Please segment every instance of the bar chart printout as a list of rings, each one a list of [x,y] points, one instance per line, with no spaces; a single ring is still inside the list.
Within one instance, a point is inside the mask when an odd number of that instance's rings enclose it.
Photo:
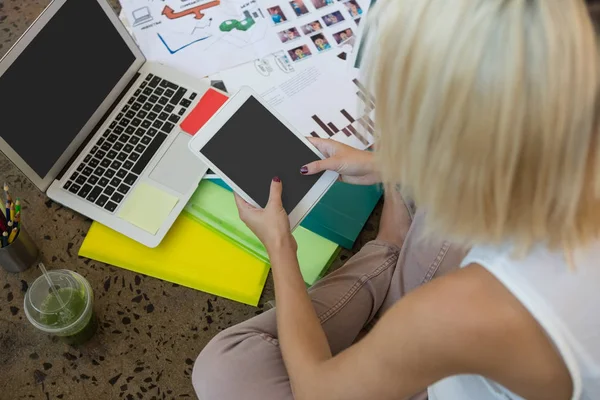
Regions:
[[[372,135],[374,134],[374,129],[372,120],[367,116],[363,116],[362,118],[356,119],[345,109],[341,109],[340,112],[347,120],[348,124],[338,128],[333,122],[324,122],[318,115],[314,115],[311,117],[315,123],[319,126],[326,137],[332,137],[341,132],[347,137],[353,136],[366,146],[369,146],[369,141],[358,129],[353,124],[358,124],[367,132]],[[323,137],[315,131],[313,131],[309,134],[314,137]]]
[[[365,106],[365,115],[359,118],[355,118],[345,109],[338,110],[343,116],[347,120],[348,124],[339,128],[332,122],[325,122],[322,118],[317,115],[312,115],[313,121],[319,126],[326,137],[332,137],[341,132],[347,137],[353,136],[366,146],[370,145],[368,139],[358,130],[363,130],[373,136],[374,134],[374,124],[372,120],[369,116],[373,110],[375,106],[373,98],[367,92],[365,87],[356,79],[351,80],[356,86],[358,90],[356,93],[357,97],[362,101]],[[317,131],[313,131],[309,134],[314,137],[322,137]]]

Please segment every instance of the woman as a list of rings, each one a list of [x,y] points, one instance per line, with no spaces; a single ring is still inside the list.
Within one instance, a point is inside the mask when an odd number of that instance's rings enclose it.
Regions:
[[[199,355],[192,378],[200,399],[394,400],[419,396],[437,400],[540,399],[600,399],[600,142],[596,125],[599,73],[597,41],[583,0],[380,0],[370,15],[366,76],[377,105],[376,125],[378,138],[375,156],[327,140],[312,141],[329,159],[302,167],[302,173],[313,174],[329,168],[340,172],[345,182],[358,184],[385,183],[387,192],[379,235],[343,267],[306,292],[295,255],[296,248],[280,198],[283,183],[273,180],[269,205],[260,211],[237,199],[241,217],[265,244],[271,260],[278,307],[219,334]],[[392,201],[397,183],[409,192],[419,208],[413,219],[402,203]]]

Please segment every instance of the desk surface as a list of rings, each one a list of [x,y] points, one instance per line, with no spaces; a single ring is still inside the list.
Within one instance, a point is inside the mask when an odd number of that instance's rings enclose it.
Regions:
[[[28,286],[40,273],[35,268],[20,274],[10,274],[0,270],[0,398],[23,399],[81,399],[112,398],[137,399],[139,394],[146,398],[163,398],[195,397],[190,379],[194,359],[206,343],[219,331],[262,312],[264,302],[274,299],[272,280],[268,280],[259,308],[254,308],[93,261],[76,257],[91,221],[51,201],[35,187],[0,152],[0,183],[7,182],[13,193],[23,199],[24,224],[40,248],[43,260],[50,269],[67,268],[78,272],[89,280],[95,292],[97,314],[100,320],[99,331],[91,342],[77,350],[36,331],[27,321],[23,311],[23,295]],[[4,54],[47,4],[47,0],[6,0],[0,11],[0,57]],[[380,214],[379,206],[359,238],[355,250],[374,237]],[[334,264],[335,269],[353,253],[345,249]]]

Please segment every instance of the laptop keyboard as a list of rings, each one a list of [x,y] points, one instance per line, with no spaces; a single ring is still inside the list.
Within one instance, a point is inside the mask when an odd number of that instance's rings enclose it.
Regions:
[[[112,213],[123,200],[160,147],[174,129],[195,98],[197,94],[159,77],[149,74],[111,123],[89,152],[63,187],[70,192]]]

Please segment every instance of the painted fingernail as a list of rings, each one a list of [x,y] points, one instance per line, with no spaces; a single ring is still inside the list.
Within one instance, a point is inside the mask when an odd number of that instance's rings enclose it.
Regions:
[[[301,174],[307,174],[308,172],[308,167],[306,166],[302,166],[300,170]]]
[[[277,176],[273,178],[273,181],[276,182],[281,182],[280,178]]]

